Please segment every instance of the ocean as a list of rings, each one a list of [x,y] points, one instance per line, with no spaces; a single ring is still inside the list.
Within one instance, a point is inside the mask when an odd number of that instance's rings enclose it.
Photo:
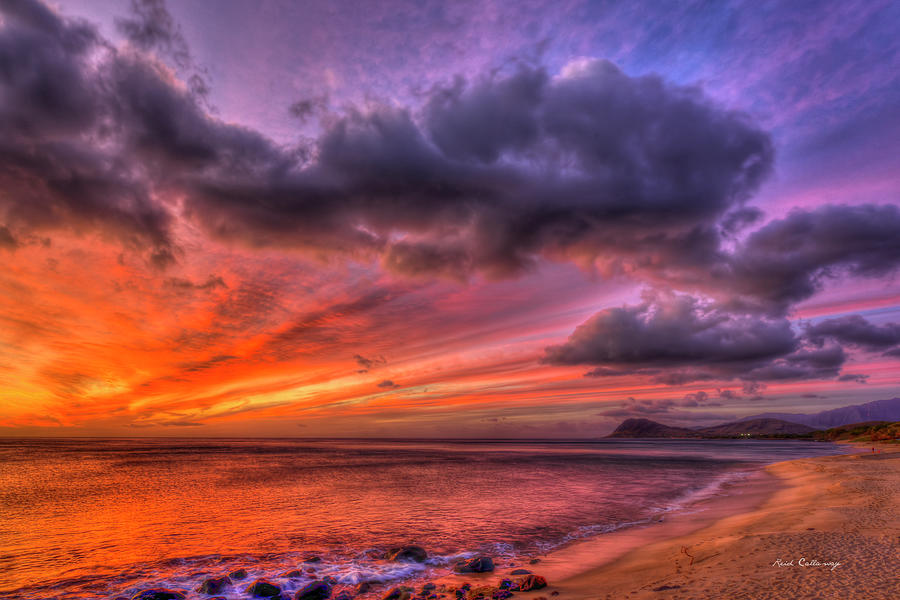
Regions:
[[[484,552],[502,564],[521,562],[574,540],[645,523],[715,494],[728,494],[734,484],[766,463],[845,452],[834,444],[798,441],[738,440],[458,441],[239,439],[0,440],[0,599],[113,599],[156,586],[190,590],[189,598],[207,597],[193,591],[205,578],[244,567],[252,578],[267,577],[290,593],[317,577],[334,576],[340,587],[367,581],[389,584],[445,574],[457,558]],[[379,558],[384,550],[402,544],[421,544],[431,556],[425,564],[392,563]],[[229,587],[222,596],[235,599],[247,597],[244,582]],[[292,580],[278,575],[300,567],[305,576]],[[313,555],[319,562],[302,563]]]

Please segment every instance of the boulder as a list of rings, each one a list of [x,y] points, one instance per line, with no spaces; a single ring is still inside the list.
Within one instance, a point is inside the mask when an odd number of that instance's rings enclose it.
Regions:
[[[369,591],[371,587],[371,583],[364,581],[356,585],[355,590],[355,594],[360,595],[358,594],[363,594]]]
[[[383,600],[408,600],[411,596],[410,592],[400,587],[394,587],[388,591],[382,599]]]
[[[228,574],[228,577],[233,581],[246,579],[248,575],[247,571],[242,568],[234,571]]]
[[[330,575],[329,575],[322,577],[322,581],[331,586],[337,585],[338,581],[335,577],[334,577]]]
[[[421,589],[421,593],[426,595],[432,592],[436,589],[436,585],[432,582],[427,582],[429,583],[424,584]]]
[[[512,592],[507,589],[499,589],[494,591],[492,595],[492,600],[505,600],[513,596]]]
[[[322,561],[321,557],[316,555],[309,555],[301,562],[308,563],[317,563]]]
[[[185,600],[186,596],[186,593],[176,590],[164,588],[153,588],[155,589],[144,590],[133,595],[131,600]]]
[[[547,586],[547,583],[544,577],[532,574],[518,580],[516,587],[514,589],[517,591],[528,591],[541,589]]]
[[[296,592],[294,599],[297,600],[326,600],[331,594],[331,586],[321,581],[316,581],[308,584]]]
[[[540,558],[534,558],[529,561],[529,564],[536,564],[542,561],[541,560]]]
[[[490,572],[494,570],[494,565],[493,561],[490,557],[482,556],[478,556],[469,559],[457,562],[453,569],[458,573],[475,573]]]
[[[195,590],[200,593],[210,595],[214,595],[222,593],[228,585],[232,583],[232,580],[227,576],[223,576],[219,577],[215,577],[207,579]]]
[[[511,580],[507,578],[503,578],[498,585],[499,590],[507,590],[511,589],[515,587],[515,583]]]
[[[283,573],[278,577],[293,579],[297,579],[302,577],[303,575],[299,570],[295,569]]]
[[[343,590],[333,596],[333,600],[353,600],[353,594],[347,590]]]
[[[529,575],[533,573],[527,569],[523,569],[519,568],[521,569],[516,569],[510,572],[511,575]]]
[[[265,579],[258,579],[245,589],[245,592],[256,598],[276,598],[280,596],[281,590],[279,586]]]
[[[409,545],[390,549],[386,555],[387,560],[407,562],[416,562],[423,563],[428,557],[427,553],[424,548],[414,545]]]

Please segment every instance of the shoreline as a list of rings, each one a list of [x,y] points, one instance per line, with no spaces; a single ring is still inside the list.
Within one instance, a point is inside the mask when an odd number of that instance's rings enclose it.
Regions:
[[[874,444],[882,453],[864,453],[873,445],[851,444],[862,452],[841,455],[790,460],[769,465],[731,488],[729,494],[699,501],[688,510],[665,516],[662,521],[580,540],[543,556],[539,564],[521,566],[545,577],[551,585],[539,591],[515,594],[520,598],[533,599],[559,593],[560,600],[590,600],[631,598],[764,599],[834,597],[873,600],[895,598],[900,582],[900,445]],[[492,575],[509,576],[506,568]]]

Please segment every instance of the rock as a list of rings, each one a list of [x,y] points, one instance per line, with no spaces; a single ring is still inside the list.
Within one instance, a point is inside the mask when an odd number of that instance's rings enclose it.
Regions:
[[[223,576],[219,577],[207,578],[196,590],[197,592],[209,595],[213,595],[222,593],[228,585],[232,583],[232,580],[227,576]]]
[[[529,561],[529,564],[536,564],[542,561],[541,560],[540,558],[534,558]]]
[[[295,569],[295,570],[288,571],[279,575],[279,577],[293,579],[301,578],[303,575],[299,570]]]
[[[333,596],[333,600],[353,600],[353,594],[347,590],[343,590]]]
[[[306,557],[305,557],[303,561],[301,562],[308,563],[317,563],[322,561],[321,557],[316,555],[310,555]]]
[[[555,590],[553,591],[552,591],[550,595],[553,596],[557,596],[559,595],[559,591]]]
[[[408,600],[412,596],[409,592],[405,590],[400,587],[395,587],[389,590],[385,596],[383,596],[382,600]]]
[[[427,594],[431,592],[436,589],[437,586],[433,583],[429,582],[423,585],[421,590],[423,594]]]
[[[245,589],[245,592],[256,598],[276,598],[280,596],[281,590],[279,586],[271,582],[264,579],[258,579]]]
[[[664,585],[651,590],[656,592],[670,590],[674,589],[678,589],[682,586],[678,585]]]
[[[545,588],[548,585],[544,577],[532,574],[520,579],[517,583],[515,590],[520,591],[528,591]]]
[[[521,569],[516,569],[510,572],[511,575],[529,575],[533,573],[527,569],[523,569],[519,568]]]
[[[330,596],[332,591],[331,586],[324,582],[320,581],[316,581],[308,584],[296,592],[294,599],[297,600],[324,600]]]
[[[371,587],[371,583],[364,581],[356,585],[355,590],[355,594],[360,595],[358,594],[363,594],[369,591]]]
[[[512,592],[507,589],[497,589],[492,595],[492,600],[505,600],[513,596]]]
[[[423,547],[412,545],[394,548],[389,550],[386,555],[387,560],[409,562],[417,562],[422,563],[427,559],[428,555]]]
[[[334,576],[328,575],[324,577],[323,576],[322,581],[331,586],[337,585],[338,581]]]
[[[185,600],[186,596],[186,593],[175,590],[163,588],[155,588],[136,593],[132,596],[131,600]]]
[[[241,568],[232,572],[227,575],[232,580],[241,580],[246,579],[248,574],[245,569]]]
[[[466,560],[457,562],[453,569],[458,573],[473,573],[490,572],[494,570],[494,565],[493,561],[490,557],[482,556],[478,556]]]
[[[498,585],[499,590],[507,590],[511,589],[515,587],[515,585],[513,581],[507,578],[502,579]]]

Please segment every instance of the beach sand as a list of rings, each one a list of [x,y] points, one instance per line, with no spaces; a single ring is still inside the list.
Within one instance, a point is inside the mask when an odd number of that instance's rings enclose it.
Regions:
[[[551,587],[527,594],[516,594],[516,598],[556,597],[560,600],[671,598],[698,599],[802,599],[883,600],[900,598],[900,448],[882,443],[879,454],[861,453],[790,461],[774,464],[739,486],[738,493],[704,502],[692,513],[675,515],[660,523],[628,529],[576,543],[542,558],[539,564],[523,566],[547,578]],[[809,565],[813,561],[840,565]]]

